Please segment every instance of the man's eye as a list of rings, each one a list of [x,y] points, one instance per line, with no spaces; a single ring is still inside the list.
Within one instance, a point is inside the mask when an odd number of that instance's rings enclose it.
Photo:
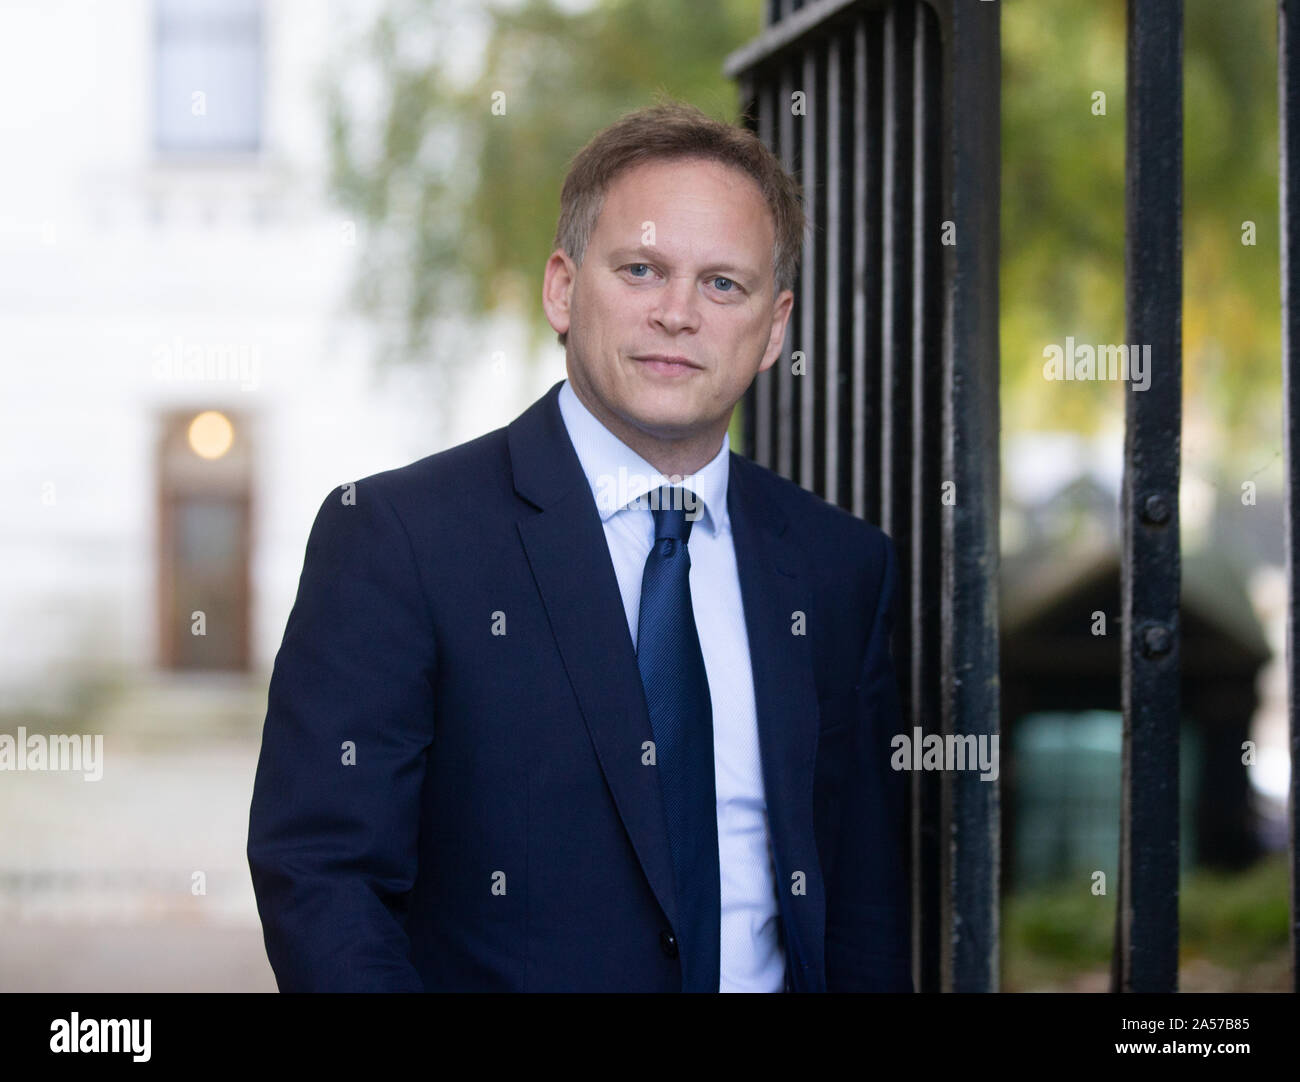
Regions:
[[[635,263],[627,266],[627,268],[634,277],[642,277],[642,275],[637,272],[638,268],[643,269],[648,272],[650,268],[647,264],[641,263]]]
[[[720,276],[715,276],[712,280],[715,284],[720,283],[726,283],[718,289],[723,292],[729,292],[736,291],[732,288],[737,284],[734,281],[728,278]]]

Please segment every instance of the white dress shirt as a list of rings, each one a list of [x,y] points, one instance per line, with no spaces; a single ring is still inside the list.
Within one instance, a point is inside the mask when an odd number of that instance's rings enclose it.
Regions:
[[[720,991],[783,992],[785,971],[768,828],[749,647],[726,497],[729,471],[729,437],[725,436],[720,451],[706,466],[678,482],[703,504],[703,517],[694,517],[688,542],[691,599],[712,702],[717,820],[721,879]],[[584,406],[566,379],[558,399],[565,426],[596,499],[634,646],[637,640],[642,574],[654,541],[654,520],[649,505],[628,507],[669,480],[613,434]]]

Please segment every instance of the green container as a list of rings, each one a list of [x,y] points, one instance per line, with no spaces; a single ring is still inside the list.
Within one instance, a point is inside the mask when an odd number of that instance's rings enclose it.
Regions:
[[[1075,880],[1087,881],[1098,869],[1106,874],[1108,892],[1113,892],[1118,881],[1122,766],[1122,715],[1112,711],[1090,711],[1075,713],[1041,713],[1023,716],[1013,728],[1012,751],[1015,774],[1015,834],[1011,859],[1018,888]],[[1195,864],[1196,841],[1194,830],[1195,784],[1199,776],[1199,732],[1185,721],[1180,728],[1180,870],[1185,872]]]

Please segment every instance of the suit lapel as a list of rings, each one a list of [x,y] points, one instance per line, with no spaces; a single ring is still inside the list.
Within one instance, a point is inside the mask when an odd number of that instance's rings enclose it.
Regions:
[[[665,914],[675,927],[677,918],[667,823],[656,772],[642,763],[643,744],[654,737],[617,580],[597,506],[558,409],[559,383],[507,428],[516,491],[542,512],[519,521],[518,530],[566,669],[603,772],[643,870]]]
[[[750,648],[758,729],[778,902],[786,934],[787,967],[795,991],[816,991],[824,988],[825,891],[814,837],[812,789],[818,725],[818,708],[809,636],[792,634],[794,612],[808,613],[810,603],[802,558],[783,512],[760,487],[755,465],[733,453],[730,459],[728,503]]]
[[[562,421],[556,384],[506,429],[516,492],[541,512],[518,522],[519,533],[562,658],[611,793],[647,879],[670,923],[677,921],[667,823],[656,773],[642,764],[642,746],[654,737],[615,573],[596,503]],[[801,559],[784,514],[763,490],[752,464],[734,453],[730,455],[727,498],[749,642],[769,828],[775,862],[776,890],[786,936],[787,964],[795,990],[816,990],[823,982],[825,898],[813,831],[812,786],[818,719],[809,637],[792,634],[792,612],[809,610]],[[805,893],[794,893],[797,876]]]

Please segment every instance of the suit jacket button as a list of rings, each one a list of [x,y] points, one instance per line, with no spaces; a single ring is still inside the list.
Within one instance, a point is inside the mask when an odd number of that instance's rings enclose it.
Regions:
[[[662,930],[660,936],[661,949],[667,958],[674,959],[678,957],[678,948],[676,939],[672,933],[668,930]]]

